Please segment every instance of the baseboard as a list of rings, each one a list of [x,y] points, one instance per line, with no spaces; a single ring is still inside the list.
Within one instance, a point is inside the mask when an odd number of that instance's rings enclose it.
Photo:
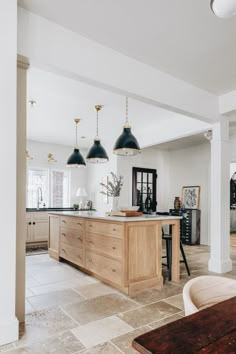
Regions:
[[[19,337],[19,323],[16,317],[11,320],[3,322],[0,322],[0,346],[3,345],[8,344],[12,342],[17,341]]]

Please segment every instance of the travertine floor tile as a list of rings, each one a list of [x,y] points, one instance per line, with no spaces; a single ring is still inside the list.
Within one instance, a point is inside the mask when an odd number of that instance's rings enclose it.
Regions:
[[[25,301],[25,313],[28,314],[36,311],[36,310],[26,299]]]
[[[14,349],[16,350],[12,350],[7,354],[52,354],[50,353],[57,354],[72,354],[81,350],[85,348],[80,341],[69,331],[45,339],[42,341],[37,342],[25,347]]]
[[[169,297],[177,294],[181,294],[182,292],[182,288],[169,282],[165,282],[164,287],[158,287],[147,289],[144,290],[139,292],[135,295],[131,297],[133,300],[143,305],[152,303]]]
[[[92,348],[87,349],[80,352],[79,354],[121,354],[120,350],[117,349],[112,343],[108,342],[101,344]]]
[[[5,344],[7,345],[0,346],[0,353],[4,353],[10,350],[10,349],[14,349],[14,345],[11,343],[9,344]]]
[[[78,326],[76,322],[75,322],[69,317],[61,310],[57,307],[47,310],[34,312],[30,314],[26,315],[25,330],[21,329],[20,340],[14,343],[17,346],[22,346],[30,344],[33,342],[44,340],[46,338],[67,330],[72,329]]]
[[[150,327],[146,326],[140,328],[126,334],[120,336],[111,340],[111,342],[117,346],[121,351],[122,352],[126,354],[137,354],[137,352],[136,350],[132,348],[132,343],[133,339],[151,330]]]
[[[163,300],[169,304],[174,306],[180,309],[180,310],[184,310],[184,308],[183,297],[182,294],[178,295],[177,295]]]
[[[96,283],[98,284],[81,285],[74,287],[73,288],[80,293],[83,297],[87,298],[87,299],[105,295],[115,293],[117,292],[116,289],[106,285],[103,283]]]
[[[159,302],[144,306],[140,308],[126,312],[127,313],[120,314],[118,315],[122,320],[126,322],[133,327],[136,328],[140,327],[155,321],[160,320],[171,315],[176,313],[180,311],[179,309],[171,305],[170,305],[163,301],[159,301]]]
[[[138,306],[133,302],[119,294],[110,294],[108,295],[102,296],[80,302],[81,303],[75,303],[63,306],[63,308],[71,317],[75,319],[78,323],[83,324],[94,321],[117,314],[118,313],[133,309]]]
[[[152,328],[155,329],[163,326],[167,324],[183,318],[184,317],[179,314],[175,314],[175,315],[170,316],[162,320],[154,322],[148,325]]]
[[[74,302],[76,302],[84,300],[79,294],[71,289],[64,289],[66,290],[57,291],[40,295],[33,296],[28,298],[28,302],[37,310],[40,310],[56,306],[58,306]]]
[[[111,316],[113,317],[108,317],[104,319],[92,322],[82,326],[80,326],[72,330],[72,332],[81,342],[86,348],[92,347],[105,342],[115,337],[133,330],[133,328],[123,321],[115,316]]]
[[[71,288],[75,288],[89,285],[98,283],[98,281],[94,278],[90,276],[86,276],[76,279],[71,279],[54,283],[47,284],[43,285],[41,285],[31,288],[31,290],[34,294],[35,295],[39,295],[52,292],[66,289]]]

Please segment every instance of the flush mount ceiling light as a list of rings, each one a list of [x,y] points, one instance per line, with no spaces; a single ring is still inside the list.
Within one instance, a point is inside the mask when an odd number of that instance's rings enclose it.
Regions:
[[[27,149],[26,151],[26,159],[29,160],[33,160],[33,157],[31,157]]]
[[[229,18],[233,17],[236,13],[236,0],[211,0],[211,8],[213,12],[217,17],[224,18]]]
[[[56,163],[57,161],[53,156],[53,154],[52,153],[48,153],[48,162],[51,163]]]
[[[99,137],[98,128],[98,113],[102,108],[104,106],[98,105],[96,105],[95,108],[97,112],[96,132],[96,136],[94,140],[94,143],[90,149],[86,158],[86,161],[92,163],[103,163],[108,161],[109,159],[107,154],[106,151],[101,144],[101,141]]]
[[[138,142],[134,135],[131,132],[131,127],[128,122],[128,97],[126,97],[126,120],[125,125],[124,125],[122,134],[119,136],[115,144],[113,151],[115,154],[125,156],[132,156],[137,154],[141,152],[141,150]]]
[[[80,119],[74,119],[74,121],[76,125],[76,142],[74,150],[70,157],[68,158],[67,163],[67,167],[85,167],[86,165],[85,161],[79,150],[77,142],[77,128],[78,124],[80,121]]]
[[[33,100],[28,100],[28,104],[29,104],[31,108],[35,107],[37,103],[36,101],[32,99]]]

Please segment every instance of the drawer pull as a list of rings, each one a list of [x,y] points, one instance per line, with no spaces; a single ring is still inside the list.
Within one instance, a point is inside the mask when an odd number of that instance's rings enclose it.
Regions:
[[[114,246],[111,248],[114,250],[116,250],[116,247]]]
[[[62,236],[66,237],[66,234],[64,233],[62,233]]]
[[[112,272],[116,272],[116,269],[112,269]]]
[[[93,225],[91,224],[89,224],[89,227],[93,227]]]
[[[62,223],[66,223],[66,221],[65,220],[61,220]]]
[[[79,222],[76,224],[81,226],[82,224]]]
[[[113,227],[113,231],[116,231],[118,229],[114,228]]]
[[[65,253],[66,253],[65,249],[63,247],[62,251]]]
[[[80,237],[78,237],[76,238],[82,242],[82,238]]]
[[[89,243],[94,244],[94,242],[90,240],[89,239]]]

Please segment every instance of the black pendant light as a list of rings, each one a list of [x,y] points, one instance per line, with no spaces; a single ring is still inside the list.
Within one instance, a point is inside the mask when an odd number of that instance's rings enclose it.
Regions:
[[[119,136],[115,144],[113,151],[115,154],[125,156],[132,156],[137,154],[141,152],[141,150],[138,142],[134,135],[131,132],[131,127],[128,122],[128,97],[126,97],[126,120],[125,125],[124,125],[122,134]]]
[[[87,155],[86,160],[87,162],[94,163],[103,163],[108,161],[109,159],[107,154],[101,143],[98,132],[98,113],[102,108],[104,106],[98,105],[96,105],[95,108],[97,112],[97,118],[96,135],[93,146],[90,149]]]
[[[85,161],[79,150],[77,142],[77,128],[78,124],[80,121],[80,119],[74,119],[74,120],[76,124],[76,144],[73,152],[70,156],[67,161],[67,167],[85,167],[86,165]]]

